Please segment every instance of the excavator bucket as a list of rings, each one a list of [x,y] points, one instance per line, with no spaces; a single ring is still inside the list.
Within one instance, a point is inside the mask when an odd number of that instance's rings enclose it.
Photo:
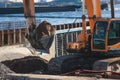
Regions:
[[[39,27],[36,27],[35,15],[34,0],[23,0],[24,6],[24,12],[26,19],[28,28],[27,32],[26,37],[32,46],[33,48],[41,50],[45,50],[45,51],[49,52],[49,48],[50,48],[53,41],[54,35],[54,30],[55,30],[51,25],[51,24],[46,21],[44,21],[37,26]]]
[[[43,22],[39,24],[37,28],[35,30],[33,34],[34,35],[30,35],[29,41],[32,41],[30,42],[32,46],[36,49],[44,50],[48,52],[49,52],[49,48],[50,48],[54,38],[55,33],[55,29],[52,25],[51,27],[51,24],[46,21],[43,21]]]

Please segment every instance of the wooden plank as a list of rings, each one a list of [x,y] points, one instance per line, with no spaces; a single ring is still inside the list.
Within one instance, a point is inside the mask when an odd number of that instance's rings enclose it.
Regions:
[[[10,45],[10,31],[8,29],[7,31],[8,39],[7,37],[8,41],[7,40],[8,43],[6,44]]]
[[[25,29],[21,29],[21,43],[24,43],[25,41]]]
[[[65,29],[68,29],[68,27],[66,23],[65,25]]]
[[[19,29],[19,43],[22,43],[21,34],[21,29]]]
[[[65,23],[63,26],[65,30]]]
[[[14,37],[13,39],[14,31],[15,30],[10,30],[9,34],[10,32],[10,45],[14,44],[13,43]]]
[[[0,47],[2,44],[2,31],[0,31]]]
[[[13,33],[13,44],[16,44],[16,30],[14,28]]]
[[[2,29],[2,45],[4,45],[4,31]]]

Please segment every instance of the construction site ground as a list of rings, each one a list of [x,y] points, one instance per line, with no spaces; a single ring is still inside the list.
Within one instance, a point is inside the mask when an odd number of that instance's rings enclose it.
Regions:
[[[5,80],[119,80],[120,79],[108,79],[97,77],[99,78],[95,77],[90,77],[76,76],[67,76],[53,75],[35,74],[30,74],[32,73],[28,74],[29,73],[25,74],[20,74],[12,72],[8,69],[6,70],[11,73],[6,73],[5,75],[1,75],[0,73],[0,78],[1,76],[0,80],[4,80],[4,79],[1,78],[5,78]],[[8,46],[0,47],[0,62],[7,60],[12,60],[17,58],[17,59],[26,57],[27,56],[33,56],[33,55],[29,49],[20,45],[17,45],[13,46]],[[49,55],[47,55],[47,58],[46,55],[41,55],[42,58],[43,56],[45,59],[45,56],[49,61],[50,57]],[[4,66],[2,66],[3,69],[6,69],[6,67],[4,68]],[[2,71],[1,68],[0,70]]]
[[[11,78],[12,80],[117,80],[117,79],[104,79],[104,78],[96,78],[96,77],[80,77],[80,76],[56,76],[56,75],[39,75],[39,74],[8,74],[8,76],[6,77]],[[118,80],[119,80],[119,79]]]

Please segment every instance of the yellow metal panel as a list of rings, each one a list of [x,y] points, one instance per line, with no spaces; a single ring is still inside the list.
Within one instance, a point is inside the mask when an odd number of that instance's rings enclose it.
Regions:
[[[96,0],[96,17],[101,17],[101,5],[100,0]]]
[[[96,18],[101,17],[101,9],[100,0],[96,0],[96,2],[95,0],[85,0],[86,4],[86,6],[88,14],[90,24],[90,28],[91,32],[93,31],[94,23],[93,16],[94,16],[98,17]],[[94,6],[94,2],[95,1],[96,5],[95,3],[95,5]],[[94,10],[95,8],[95,12]]]
[[[85,0],[86,4],[87,11],[89,19],[90,27],[91,32],[92,32],[94,24],[94,22],[92,18],[94,14],[94,10],[93,1],[91,0]]]

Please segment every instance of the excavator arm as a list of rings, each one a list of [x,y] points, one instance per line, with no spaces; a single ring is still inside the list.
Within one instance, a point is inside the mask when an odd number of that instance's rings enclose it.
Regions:
[[[33,33],[33,29],[34,30],[36,26],[34,25],[36,24],[35,21],[36,23],[35,18],[35,13],[34,0],[23,0],[24,10],[24,15],[26,19],[28,30],[29,28],[28,33],[29,35],[32,31]]]
[[[101,16],[101,7],[100,0],[85,0],[87,11],[89,20],[90,28],[91,32],[93,32],[94,22],[94,18],[100,18]]]
[[[24,11],[24,15],[26,19],[27,28],[26,37],[33,47],[35,46],[35,36],[33,39],[34,34],[35,35],[34,31],[35,32],[36,25],[35,18],[35,13],[34,0],[23,0]]]
[[[26,20],[28,29],[27,30],[26,38],[27,38],[33,48],[38,49],[42,51],[44,50],[44,52],[49,52],[49,50],[52,44],[55,32],[54,26],[53,28],[52,25],[46,21],[41,22],[38,26],[36,26],[35,13],[34,0],[23,0],[24,9],[24,13]]]

